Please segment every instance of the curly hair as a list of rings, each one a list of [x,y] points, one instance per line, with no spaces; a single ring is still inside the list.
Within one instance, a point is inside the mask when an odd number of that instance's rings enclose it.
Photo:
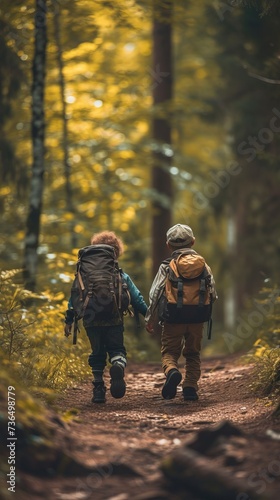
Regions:
[[[116,257],[117,258],[123,253],[124,249],[123,243],[121,239],[117,237],[115,233],[111,231],[105,231],[98,233],[94,234],[91,238],[91,243],[92,245],[99,244],[106,244],[111,246],[115,249]]]

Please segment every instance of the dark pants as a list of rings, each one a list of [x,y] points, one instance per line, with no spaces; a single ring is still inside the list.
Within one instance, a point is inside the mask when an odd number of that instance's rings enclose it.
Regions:
[[[101,326],[87,327],[86,330],[92,349],[92,353],[89,355],[88,362],[94,376],[94,381],[98,382],[102,380],[104,368],[105,368],[108,354],[110,363],[119,362],[125,369],[126,363],[126,350],[124,344],[124,329],[123,325],[115,325],[113,326]]]

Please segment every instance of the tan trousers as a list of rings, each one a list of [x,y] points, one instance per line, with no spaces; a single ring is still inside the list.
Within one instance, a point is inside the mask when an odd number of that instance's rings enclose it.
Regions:
[[[185,325],[187,324],[172,324],[164,323],[163,325],[161,339],[161,347],[162,365],[165,376],[171,369],[178,368],[178,360],[182,353],[185,359],[185,377],[183,381],[183,387],[192,387],[198,389],[197,383],[201,374],[201,363],[200,358],[201,344],[203,333],[203,329],[204,323]]]

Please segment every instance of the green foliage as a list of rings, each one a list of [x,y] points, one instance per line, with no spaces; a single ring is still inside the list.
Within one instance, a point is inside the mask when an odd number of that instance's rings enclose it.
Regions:
[[[279,399],[280,397],[280,368],[279,347],[271,348],[264,345],[258,345],[259,349],[255,355],[255,360],[256,365],[255,372],[256,380],[254,384],[257,391],[265,395],[268,395],[272,393]]]
[[[0,358],[1,362],[0,375],[0,423],[7,419],[7,407],[8,387],[12,387],[16,390],[11,392],[15,392],[16,404],[16,422],[19,429],[23,426],[31,428],[36,420],[37,423],[37,428],[41,428],[42,433],[45,428],[46,410],[41,402],[32,396],[26,387],[23,381],[19,376],[18,367],[18,363],[11,360],[7,360],[1,349],[0,352]],[[7,425],[4,431],[3,429],[3,435],[6,435],[7,429]]]
[[[264,312],[264,320],[260,327],[258,334],[258,338],[256,346],[258,348],[259,343],[264,343],[267,347],[273,348],[280,345],[280,304],[279,287],[274,286],[267,286],[262,289],[259,295],[258,303]]]
[[[15,432],[15,436],[20,444],[17,450],[17,466],[24,464],[27,456],[33,457],[35,465],[37,461],[37,469],[41,457],[50,453],[51,448],[55,446],[53,436],[53,425],[49,411],[43,402],[35,398],[26,387],[26,383],[22,379],[22,374],[19,368],[19,364],[13,357],[7,360],[7,355],[1,347],[0,350],[0,432],[2,437],[0,445],[0,465],[1,469],[0,482],[0,497],[4,499],[9,498],[7,490],[7,475],[10,471],[10,465],[8,465],[8,451],[6,437],[8,437],[8,431]],[[15,427],[11,425],[11,420],[8,421],[8,390],[15,403],[15,414],[9,416],[15,418]],[[18,484],[17,489],[20,497],[21,484]],[[1,277],[1,295],[3,291],[3,282]],[[1,325],[1,342],[3,339],[3,331]],[[1,310],[0,318],[1,322],[3,317]],[[32,358],[32,352],[30,349],[28,352]],[[11,316],[11,322],[14,322]]]
[[[280,341],[280,305],[279,288],[274,287],[266,288],[261,291],[260,298],[258,302],[265,312],[263,316],[263,321],[258,332],[258,338],[255,342],[253,347],[249,355],[249,359],[254,361],[255,365],[255,381],[254,386],[257,391],[267,395],[273,393],[279,398],[280,396],[280,355],[279,351]]]
[[[15,270],[1,273],[0,288],[3,299],[0,315],[1,320],[0,327],[0,343],[2,358],[7,363],[12,363],[19,378],[28,386],[37,391],[43,388],[62,388],[88,375],[87,358],[87,351],[84,336],[81,337],[77,346],[73,347],[70,339],[66,339],[63,334],[64,322],[64,314],[67,304],[63,293],[53,293],[46,291],[40,295],[31,293],[14,281],[19,271]]]

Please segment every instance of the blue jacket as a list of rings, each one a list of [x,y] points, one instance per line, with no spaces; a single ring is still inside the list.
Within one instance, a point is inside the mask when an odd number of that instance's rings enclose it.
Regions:
[[[141,293],[134,283],[131,279],[130,276],[122,271],[122,274],[125,281],[126,282],[131,299],[131,304],[135,311],[140,313],[141,315],[145,317],[147,310],[147,306],[143,297]],[[68,302],[68,308],[65,315],[65,324],[72,324],[74,319],[74,312],[70,298]],[[110,325],[115,323],[113,319],[110,323],[104,321],[102,324],[106,325],[110,324]],[[118,323],[121,321],[117,317],[116,322]],[[98,323],[100,326],[100,321]]]
[[[147,311],[147,306],[143,297],[141,293],[134,283],[131,279],[129,275],[123,272],[123,276],[125,281],[126,281],[128,288],[128,290],[131,296],[131,303],[134,309],[144,316],[146,316],[145,315]]]

